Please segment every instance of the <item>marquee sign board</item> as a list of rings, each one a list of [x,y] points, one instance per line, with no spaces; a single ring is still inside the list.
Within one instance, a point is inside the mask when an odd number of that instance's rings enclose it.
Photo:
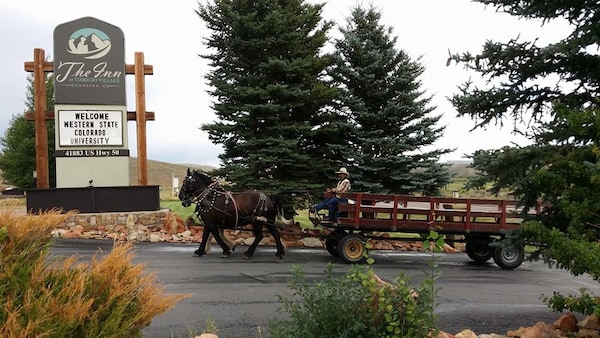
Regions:
[[[95,111],[73,110],[58,110],[58,124],[59,146],[63,147],[98,146],[123,146],[123,111]]]

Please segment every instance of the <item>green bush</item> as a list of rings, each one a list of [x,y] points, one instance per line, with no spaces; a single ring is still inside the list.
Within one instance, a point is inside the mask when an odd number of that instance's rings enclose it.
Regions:
[[[520,234],[525,242],[542,243],[537,245],[537,250],[530,255],[533,260],[543,259],[549,266],[568,270],[574,276],[588,274],[596,281],[600,280],[600,244],[596,241],[590,241],[575,234],[566,233],[555,228],[549,229],[539,222],[526,222]],[[545,296],[541,299],[555,312],[569,311],[581,313],[588,315],[595,314],[600,316],[600,297],[593,296],[590,291],[584,288],[579,290],[579,296],[570,294],[566,296],[556,292],[551,296]]]
[[[47,213],[38,216],[2,214],[0,228],[0,337],[139,337],[143,328],[149,325],[153,317],[168,310],[187,296],[184,295],[166,295],[162,287],[156,283],[154,273],[146,273],[143,265],[132,264],[133,255],[130,245],[117,245],[106,255],[97,254],[88,262],[79,262],[75,256],[61,260],[48,257],[48,249],[51,243],[50,231],[70,216],[56,213]]]
[[[279,300],[283,304],[281,310],[289,314],[289,319],[273,319],[269,321],[268,336],[273,337],[416,337],[426,337],[434,331],[433,298],[431,280],[427,280],[417,289],[411,287],[408,279],[401,274],[397,279],[395,284],[389,284],[383,281],[368,267],[357,265],[353,266],[344,278],[332,278],[332,264],[327,264],[326,269],[326,278],[322,281],[312,284],[308,283],[300,267],[295,266],[292,271],[293,278],[288,283],[293,292],[293,297],[279,296]]]

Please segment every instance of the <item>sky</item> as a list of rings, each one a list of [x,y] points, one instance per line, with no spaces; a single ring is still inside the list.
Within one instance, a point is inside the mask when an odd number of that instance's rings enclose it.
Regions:
[[[202,124],[215,122],[216,117],[210,107],[213,100],[207,92],[210,88],[205,78],[210,70],[207,61],[197,55],[211,53],[203,43],[210,33],[194,10],[208,0],[111,0],[93,1],[71,0],[50,1],[46,0],[0,0],[0,112],[0,136],[4,134],[13,115],[20,114],[25,110],[26,80],[28,74],[24,69],[24,62],[33,60],[34,48],[43,48],[48,59],[53,61],[53,32],[55,27],[63,23],[90,16],[119,27],[125,35],[125,59],[127,64],[134,64],[135,52],[143,52],[145,63],[153,66],[154,74],[146,77],[146,110],[155,112],[156,121],[147,121],[147,157],[151,160],[167,162],[219,166],[221,147],[210,142],[207,134],[200,129]],[[511,134],[512,122],[507,121],[504,128],[490,126],[485,130],[470,131],[475,123],[468,117],[460,117],[447,99],[459,91],[457,87],[469,79],[478,81],[478,74],[467,71],[462,65],[446,65],[449,53],[466,52],[479,53],[486,40],[503,41],[518,37],[526,41],[539,37],[538,44],[544,44],[566,36],[569,31],[565,23],[553,23],[542,25],[540,21],[522,20],[467,0],[371,0],[362,4],[372,4],[382,12],[382,24],[393,28],[392,35],[397,37],[397,48],[405,51],[414,59],[419,59],[425,70],[420,80],[425,94],[432,97],[431,105],[435,107],[434,114],[441,115],[440,125],[446,126],[444,134],[432,147],[439,148],[457,148],[453,153],[441,157],[441,161],[465,160],[464,154],[470,154],[479,149],[495,149],[509,144],[527,145],[527,140]],[[352,7],[359,3],[352,0],[309,0],[313,3],[325,3],[323,17],[343,27]],[[133,75],[127,75],[127,107],[130,112],[135,110],[134,82]],[[129,148],[132,156],[137,157],[136,128],[134,121],[128,123]],[[330,36],[339,36],[335,26]]]

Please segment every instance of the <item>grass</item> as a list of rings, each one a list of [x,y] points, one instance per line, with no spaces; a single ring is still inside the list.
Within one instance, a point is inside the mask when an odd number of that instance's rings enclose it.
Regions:
[[[193,214],[195,208],[194,204],[188,207],[183,207],[180,200],[161,200],[160,205],[161,209],[169,209],[175,214],[181,218],[185,220],[185,219]]]
[[[15,206],[24,206],[26,205],[26,201],[25,198],[4,198],[0,199],[0,206],[10,206],[8,207]]]

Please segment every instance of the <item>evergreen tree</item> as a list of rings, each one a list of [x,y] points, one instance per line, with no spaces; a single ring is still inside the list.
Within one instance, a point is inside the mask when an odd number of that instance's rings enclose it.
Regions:
[[[325,179],[325,170],[321,163],[325,156],[320,150],[323,135],[322,130],[314,127],[330,115],[326,109],[335,91],[324,81],[325,71],[331,59],[319,53],[326,42],[331,23],[322,21],[321,15],[322,5],[314,5],[302,0],[215,0],[200,6],[196,12],[212,32],[206,43],[215,53],[202,56],[208,59],[213,68],[206,77],[213,89],[209,93],[215,98],[212,107],[219,121],[202,125],[202,129],[208,132],[211,141],[224,146],[224,152],[220,157],[222,165],[218,173],[241,188],[251,188],[263,190],[302,189],[320,187]]]
[[[26,120],[24,114],[18,114],[13,116],[5,133],[0,139],[0,144],[3,149],[0,155],[0,169],[2,172],[2,176],[7,183],[23,189],[35,188],[35,181],[32,174],[36,167],[35,126],[33,121]],[[54,141],[55,130],[53,121],[47,121],[48,135],[49,182],[51,186],[55,186],[56,168],[55,164],[54,149],[55,139]],[[33,111],[34,107],[34,90],[33,75],[28,75],[28,85],[26,95],[26,111]],[[54,110],[54,101],[53,97],[54,89],[54,82],[52,76],[46,76],[46,86],[47,110]]]
[[[340,100],[347,111],[340,113],[352,122],[353,127],[350,133],[348,158],[354,159],[354,171],[353,189],[407,194],[412,193],[435,194],[450,182],[451,176],[445,165],[438,162],[441,155],[448,153],[453,149],[428,149],[441,137],[445,127],[436,126],[441,116],[432,115],[434,107],[429,106],[431,98],[425,95],[418,79],[424,69],[418,61],[413,61],[403,50],[396,50],[397,38],[392,36],[392,29],[380,25],[381,13],[371,6],[367,9],[354,7],[347,21],[347,26],[341,29],[344,38],[336,40],[335,66],[330,73],[341,91]]]
[[[548,204],[542,219],[547,231],[539,229],[533,224],[526,228],[526,235],[542,244],[547,257],[557,261],[558,265],[569,269],[576,274],[588,272],[598,278],[600,267],[596,244],[600,234],[600,130],[598,90],[600,85],[600,58],[598,51],[600,24],[600,5],[595,1],[524,0],[518,1],[496,0],[477,0],[504,12],[526,19],[537,19],[541,24],[553,20],[566,20],[574,30],[569,35],[546,45],[540,45],[539,40],[522,41],[518,38],[505,42],[487,42],[479,56],[466,53],[453,55],[451,58],[480,73],[487,82],[479,87],[470,82],[460,86],[460,92],[451,98],[460,116],[469,116],[476,121],[476,128],[493,123],[502,124],[509,120],[515,131],[529,137],[533,144],[523,147],[506,147],[495,150],[480,150],[471,155],[475,166],[483,173],[469,184],[478,188],[489,182],[494,182],[493,192],[505,188],[511,189],[525,207],[533,208],[539,200]],[[576,241],[564,251],[564,242]],[[591,248],[584,256],[579,256],[583,248]],[[559,236],[552,236],[554,231],[562,231]]]

